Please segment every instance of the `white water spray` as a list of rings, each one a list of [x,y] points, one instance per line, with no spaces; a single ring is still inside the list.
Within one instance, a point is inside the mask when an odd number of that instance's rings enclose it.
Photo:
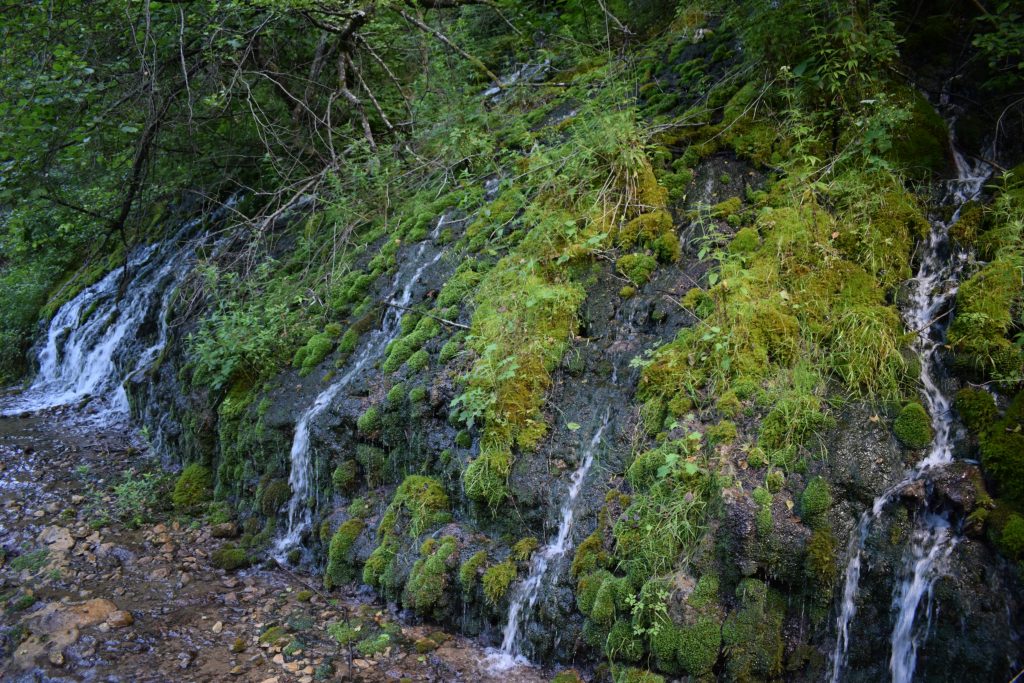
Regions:
[[[506,670],[518,664],[528,664],[519,645],[521,632],[533,610],[545,578],[552,563],[566,554],[571,547],[571,532],[576,510],[576,501],[582,489],[584,481],[594,461],[595,454],[610,420],[610,411],[607,411],[583,453],[581,465],[572,475],[566,497],[561,508],[559,528],[555,538],[533,555],[528,576],[518,588],[510,604],[509,613],[504,631],[501,649],[490,656],[492,668],[497,671]]]
[[[311,455],[310,430],[313,423],[327,408],[338,394],[370,364],[382,355],[390,342],[398,336],[402,316],[411,299],[414,288],[427,268],[439,261],[444,252],[440,249],[428,259],[424,258],[428,247],[437,238],[448,219],[447,214],[441,216],[429,239],[420,244],[414,254],[394,276],[381,325],[371,333],[369,340],[364,343],[345,373],[317,396],[313,403],[301,416],[297,423],[290,452],[290,468],[289,483],[292,493],[288,506],[288,526],[285,534],[274,545],[274,556],[282,562],[288,552],[300,544],[302,536],[312,523],[312,512],[307,503],[311,489]]]
[[[132,374],[148,369],[161,353],[168,339],[168,315],[175,291],[187,273],[198,240],[186,241],[198,227],[200,220],[194,219],[183,224],[175,236],[165,241],[136,249],[122,266],[111,271],[97,282],[87,287],[58,310],[50,321],[45,342],[40,346],[37,357],[39,369],[32,385],[4,407],[0,414],[8,415],[74,404],[91,397],[101,419],[112,419],[126,415],[129,407],[123,384]],[[140,351],[137,338],[139,330],[152,315],[157,319],[157,339]],[[210,215],[211,221],[222,218],[226,207]]]

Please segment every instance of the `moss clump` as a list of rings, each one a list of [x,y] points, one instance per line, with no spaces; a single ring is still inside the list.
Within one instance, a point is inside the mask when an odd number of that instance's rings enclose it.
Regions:
[[[1000,416],[993,396],[989,392],[979,389],[965,388],[958,391],[955,397],[954,406],[965,426],[972,432],[980,432],[988,428]]]
[[[357,420],[357,428],[362,434],[369,435],[374,434],[380,430],[382,421],[380,409],[376,406],[370,406],[367,410],[362,413]]]
[[[550,683],[586,683],[582,677],[576,670],[571,669],[569,670],[561,671],[551,679]]]
[[[331,538],[328,553],[328,562],[324,575],[324,586],[329,590],[350,581],[354,580],[356,576],[354,563],[351,556],[351,551],[355,543],[365,527],[365,521],[359,518],[353,518],[342,523]]]
[[[396,591],[399,587],[394,571],[393,562],[399,551],[403,538],[416,538],[425,532],[451,520],[449,500],[443,488],[436,479],[419,475],[411,475],[406,477],[398,488],[383,515],[377,530],[378,545],[367,560],[363,570],[363,579],[365,583],[383,588],[388,591]]]
[[[772,515],[772,507],[773,497],[770,491],[766,488],[758,487],[753,490],[752,497],[758,507],[755,517],[758,533],[764,539],[771,533],[773,520]]]
[[[620,246],[627,249],[632,248],[637,245],[652,245],[664,234],[673,230],[672,216],[666,211],[658,210],[635,217],[619,230],[617,236],[617,241]]]
[[[605,652],[610,658],[630,662],[637,662],[641,660],[645,651],[645,645],[643,639],[636,634],[630,622],[625,620],[618,620],[614,624],[608,634],[605,646]]]
[[[446,364],[456,357],[461,349],[462,344],[460,340],[455,339],[451,339],[442,346],[439,352],[438,362],[443,365]]]
[[[648,281],[657,267],[657,262],[655,258],[649,255],[637,253],[623,256],[617,260],[616,265],[618,271],[636,285],[643,285]]]
[[[342,494],[350,492],[355,489],[358,482],[358,464],[353,460],[346,460],[339,464],[332,473],[332,485],[337,492]]]
[[[384,450],[367,444],[358,444],[356,448],[356,453],[355,458],[363,470],[367,485],[373,487],[381,485],[385,481],[387,472],[386,471],[388,459]]]
[[[708,616],[701,616],[693,625],[680,628],[678,632],[676,654],[679,664],[685,671],[693,676],[701,676],[709,674],[718,660],[722,641],[722,627],[718,619]]]
[[[781,632],[785,606],[781,596],[757,579],[743,579],[737,587],[736,595],[740,603],[739,609],[727,618],[722,629],[722,639],[727,651],[726,673],[731,680],[758,680],[775,678],[781,674],[784,645]]]
[[[732,197],[711,207],[711,215],[716,218],[726,218],[731,215],[738,213],[742,208],[742,199],[739,197]]]
[[[487,562],[487,551],[481,550],[475,553],[460,566],[459,571],[459,581],[462,588],[465,593],[470,593],[475,587],[479,580],[481,570]]]
[[[831,507],[832,503],[832,497],[827,481],[821,477],[814,477],[809,481],[802,494],[800,501],[802,518],[809,524],[816,526],[822,524],[825,516]]]
[[[614,677],[614,683],[665,683],[664,677],[647,670],[639,669],[630,667],[619,669]]]
[[[899,440],[908,448],[918,449],[927,447],[932,442],[933,434],[930,418],[922,405],[916,402],[907,403],[897,417],[893,424],[893,430]]]
[[[505,596],[509,588],[518,575],[518,570],[515,562],[510,559],[492,566],[485,571],[482,581],[484,594],[489,604],[496,607]]]
[[[259,637],[260,644],[275,645],[284,640],[290,638],[286,628],[277,624],[266,629]]]
[[[512,557],[518,561],[525,561],[529,559],[532,554],[536,551],[539,546],[538,540],[534,537],[524,537],[511,547]]]
[[[259,499],[260,509],[266,517],[270,517],[275,516],[280,509],[291,497],[291,490],[287,482],[282,479],[273,479],[264,486],[260,494]]]
[[[387,357],[382,365],[384,371],[389,373],[397,371],[403,364],[408,364],[417,353],[422,350],[423,345],[441,332],[441,324],[432,317],[424,317],[419,319],[414,328],[403,336],[395,340],[388,346]],[[407,315],[402,321],[414,320]],[[414,364],[422,362],[421,355]]]
[[[421,386],[417,386],[409,391],[408,398],[411,404],[418,404],[426,401],[428,397],[428,391],[426,387]]]
[[[739,230],[733,238],[728,247],[729,253],[735,255],[744,255],[752,253],[758,249],[759,245],[759,237],[755,228],[747,227]]]
[[[404,592],[404,604],[419,614],[427,615],[443,604],[449,580],[450,571],[457,564],[457,540],[451,536],[445,536],[439,543],[430,538],[421,548],[421,556],[414,565]]]
[[[338,335],[329,333],[336,330],[340,335],[340,330],[331,326],[331,331],[326,330],[311,337],[303,347],[297,350],[293,359],[293,366],[297,367],[301,376],[308,375],[333,349]]]
[[[192,463],[184,468],[177,480],[171,496],[174,507],[180,512],[192,511],[208,500],[212,494],[213,477],[211,471],[206,467],[197,463]]]
[[[429,363],[429,355],[425,349],[421,349],[410,356],[406,363],[407,367],[412,371],[418,371],[427,367]]]
[[[737,433],[737,427],[735,423],[729,420],[723,420],[717,424],[707,428],[705,435],[710,443],[714,444],[723,443],[731,443],[736,439]]]
[[[466,494],[471,499],[495,508],[509,496],[507,479],[511,471],[511,454],[505,449],[490,449],[483,452],[466,467],[462,477]]]
[[[805,564],[807,576],[819,587],[819,594],[824,601],[830,600],[838,573],[836,540],[830,531],[820,529],[814,531],[808,544]]]
[[[216,567],[228,571],[233,571],[250,566],[253,561],[246,550],[229,544],[215,551],[211,555],[211,563]]]
[[[1024,517],[1013,512],[1009,517],[1000,534],[999,539],[999,545],[1004,554],[1012,559],[1017,560],[1024,559]]]
[[[1024,299],[1024,285],[1017,255],[1000,256],[961,284],[956,294],[956,314],[949,328],[947,339],[958,364],[998,379],[1016,379],[1020,377],[1024,363],[1020,349],[1014,346],[1008,337],[1015,324],[1013,313]]]

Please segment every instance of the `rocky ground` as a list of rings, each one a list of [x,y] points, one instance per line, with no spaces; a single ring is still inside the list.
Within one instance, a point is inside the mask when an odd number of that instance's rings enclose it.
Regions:
[[[495,675],[487,671],[486,652],[476,644],[423,625],[403,625],[387,608],[356,592],[322,594],[316,577],[299,576],[275,566],[254,568],[231,573],[212,567],[210,555],[236,531],[231,522],[213,526],[175,515],[165,504],[167,480],[157,462],[134,444],[127,430],[97,429],[59,415],[0,418],[0,674],[6,680],[198,681],[311,682],[317,680],[386,681],[541,681],[549,677],[525,667]]]

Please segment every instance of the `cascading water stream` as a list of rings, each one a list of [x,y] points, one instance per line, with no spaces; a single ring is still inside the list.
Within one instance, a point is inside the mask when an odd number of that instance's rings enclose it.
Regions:
[[[840,681],[850,641],[850,627],[855,615],[864,548],[872,525],[898,493],[914,482],[927,479],[930,471],[952,462],[953,424],[950,401],[938,384],[941,368],[937,354],[944,337],[943,309],[947,309],[956,293],[956,284],[966,258],[964,253],[950,254],[949,230],[959,219],[963,206],[978,195],[991,170],[983,161],[971,166],[959,151],[951,134],[950,145],[957,169],[957,178],[949,183],[944,203],[957,207],[949,221],[934,221],[918,271],[913,281],[913,294],[904,315],[908,329],[917,334],[913,347],[920,360],[922,393],[930,415],[934,436],[926,457],[898,483],[882,493],[862,516],[850,540],[842,600],[837,621],[837,642],[832,659],[832,683]],[[892,639],[891,672],[896,683],[906,683],[912,679],[918,643],[914,628],[915,615],[922,597],[930,592],[942,559],[948,556],[955,544],[947,518],[938,514],[925,514],[906,556],[910,568],[897,588],[893,606],[899,610]]]
[[[167,240],[137,249],[128,258],[126,264],[109,272],[97,282],[85,288],[56,312],[49,325],[46,338],[37,353],[38,372],[31,387],[19,395],[0,412],[7,415],[73,404],[88,397],[95,398],[101,418],[110,419],[128,414],[128,402],[123,382],[133,374],[145,370],[157,359],[168,339],[167,317],[177,287],[190,270],[188,266],[200,239],[188,239],[202,221],[198,218],[185,222],[175,236]],[[139,349],[138,332],[152,316],[157,319],[157,338],[151,345]],[[211,221],[220,220],[234,199],[209,216]]]
[[[401,317],[412,296],[414,288],[426,270],[440,259],[444,252],[439,250],[429,258],[425,258],[428,247],[437,239],[449,216],[443,214],[429,237],[420,244],[412,257],[396,273],[387,298],[388,304],[380,326],[371,333],[369,339],[361,348],[345,373],[317,396],[312,404],[300,417],[297,423],[290,452],[290,468],[289,483],[292,493],[288,506],[288,526],[285,534],[275,543],[274,554],[280,562],[288,552],[300,544],[302,536],[312,523],[312,511],[307,504],[311,488],[311,455],[310,430],[313,423],[327,408],[338,394],[370,364],[382,355],[390,342],[399,335]]]
[[[560,513],[560,524],[555,538],[533,555],[528,576],[520,585],[510,603],[508,618],[503,633],[503,640],[500,650],[493,653],[491,657],[492,669],[503,670],[521,663],[528,663],[522,655],[519,643],[520,635],[535,605],[545,578],[552,563],[566,554],[571,547],[571,532],[576,510],[576,500],[582,490],[584,481],[594,461],[595,454],[610,420],[610,411],[606,411],[584,452],[580,466],[573,474]]]

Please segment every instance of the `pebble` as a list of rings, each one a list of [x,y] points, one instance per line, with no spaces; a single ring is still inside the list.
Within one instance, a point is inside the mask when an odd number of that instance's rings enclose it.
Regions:
[[[223,621],[216,621],[212,627],[213,633],[218,634],[222,633],[223,627]]]
[[[117,610],[109,615],[106,623],[115,628],[121,628],[129,626],[134,623],[134,617],[129,611],[123,610]]]

